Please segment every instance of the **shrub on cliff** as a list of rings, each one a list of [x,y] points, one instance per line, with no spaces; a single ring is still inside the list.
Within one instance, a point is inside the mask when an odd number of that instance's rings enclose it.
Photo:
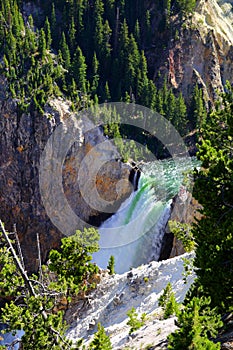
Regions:
[[[161,307],[162,307],[164,314],[164,319],[166,319],[170,316],[174,314],[177,314],[179,310],[179,305],[176,301],[174,292],[172,290],[172,286],[170,282],[169,282],[163,292],[158,301],[158,305]]]
[[[115,263],[115,259],[113,255],[111,255],[108,263],[107,269],[109,270],[109,274],[112,275],[115,273],[115,269],[114,267]]]
[[[49,256],[49,264],[48,266],[49,270],[55,273],[58,279],[58,284],[65,284],[68,292],[71,293],[78,293],[80,289],[87,289],[89,285],[90,276],[99,271],[97,265],[91,262],[92,258],[91,254],[99,250],[99,246],[98,245],[99,235],[95,229],[91,227],[92,228],[86,229],[85,227],[83,232],[79,230],[73,236],[62,238],[61,251],[55,250],[51,250]]]
[[[187,252],[191,252],[195,247],[195,242],[192,233],[191,229],[191,225],[188,224],[170,220],[168,221],[170,231],[172,232],[177,239],[181,241],[185,251]]]
[[[82,232],[78,231],[74,236],[63,238],[60,252],[53,250],[50,255],[50,264],[46,267],[42,267],[37,275],[28,276],[27,272],[24,267],[22,255],[16,252],[15,244],[9,238],[9,236],[0,220],[1,229],[0,242],[0,288],[1,294],[7,300],[9,300],[1,310],[0,321],[8,325],[7,331],[13,331],[17,329],[23,329],[25,333],[19,342],[22,344],[23,348],[28,350],[53,349],[58,350],[79,349],[81,342],[74,344],[65,337],[66,325],[63,318],[64,312],[70,295],[75,294],[92,286],[89,282],[91,277],[97,268],[94,264],[90,262],[91,258],[90,253],[98,250],[98,245],[97,240],[99,236],[96,231],[92,229]]]
[[[169,342],[168,349],[173,350],[220,350],[220,343],[216,344],[209,340],[209,336],[216,336],[218,328],[222,326],[220,315],[216,314],[216,310],[210,308],[210,298],[198,298],[194,297],[185,307],[185,308],[178,313],[178,320],[177,322],[178,330],[171,334],[168,338]]]
[[[130,327],[130,328],[129,334],[131,334],[135,331],[142,327],[145,323],[146,317],[146,313],[144,313],[142,314],[140,320],[138,317],[138,313],[137,315],[136,311],[134,307],[127,312],[127,317],[128,315],[129,319],[127,323]]]
[[[112,347],[109,336],[105,333],[104,327],[99,323],[98,324],[98,331],[95,333],[93,341],[90,344],[88,348],[88,350],[111,350],[112,348]]]

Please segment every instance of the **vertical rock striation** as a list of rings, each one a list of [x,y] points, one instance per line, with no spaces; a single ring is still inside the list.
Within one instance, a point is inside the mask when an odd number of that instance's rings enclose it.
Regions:
[[[196,8],[194,12],[190,17],[183,20],[177,16],[171,17],[170,28],[165,32],[159,32],[159,26],[161,22],[161,18],[153,18],[153,5],[151,1],[147,1],[147,6],[151,9],[153,29],[153,43],[152,47],[146,49],[146,53],[148,60],[149,70],[152,74],[156,84],[163,83],[164,76],[167,76],[172,87],[182,92],[184,96],[188,99],[196,83],[204,89],[206,100],[212,101],[216,98],[216,94],[222,91],[227,79],[233,84],[233,68],[232,64],[233,52],[233,22],[232,1],[198,0]]]

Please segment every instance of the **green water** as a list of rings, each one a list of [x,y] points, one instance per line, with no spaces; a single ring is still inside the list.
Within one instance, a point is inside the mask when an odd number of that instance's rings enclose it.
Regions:
[[[164,234],[164,230],[170,215],[170,206],[172,198],[178,193],[181,187],[185,185],[186,190],[192,191],[192,177],[187,175],[187,171],[199,166],[198,162],[195,158],[183,159],[182,158],[177,161],[172,160],[158,161],[143,165],[141,174],[138,185],[138,190],[131,195],[131,196],[112,217],[102,224],[99,230],[100,236],[100,251],[93,256],[94,261],[102,268],[107,266],[110,255],[114,255],[115,259],[115,268],[118,273],[122,273],[129,270],[133,266],[137,266],[152,260],[157,260],[159,256],[162,239]]]

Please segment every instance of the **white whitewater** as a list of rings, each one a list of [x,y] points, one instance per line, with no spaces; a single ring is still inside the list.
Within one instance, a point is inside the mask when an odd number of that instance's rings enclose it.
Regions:
[[[99,228],[101,250],[93,255],[93,260],[102,268],[106,268],[111,255],[115,256],[115,271],[118,273],[123,273],[133,267],[135,267],[153,260],[158,260],[165,227],[170,215],[170,208],[171,200],[178,192],[183,180],[183,172],[190,169],[191,160],[181,159],[176,165],[172,160],[149,163],[143,167],[138,186],[138,190],[131,195],[121,206],[118,211]]]

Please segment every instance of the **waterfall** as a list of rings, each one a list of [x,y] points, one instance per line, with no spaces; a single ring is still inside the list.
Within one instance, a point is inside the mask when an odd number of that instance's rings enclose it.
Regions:
[[[165,227],[170,216],[172,198],[178,193],[183,180],[183,172],[190,169],[190,160],[181,159],[177,165],[172,160],[162,161],[158,161],[146,164],[143,168],[138,184],[138,189],[125,201],[114,215],[101,225],[99,229],[100,237],[100,250],[93,254],[93,260],[102,268],[106,268],[111,255],[115,256],[115,272],[122,273],[128,270],[132,267],[136,267],[152,260],[158,260]]]

